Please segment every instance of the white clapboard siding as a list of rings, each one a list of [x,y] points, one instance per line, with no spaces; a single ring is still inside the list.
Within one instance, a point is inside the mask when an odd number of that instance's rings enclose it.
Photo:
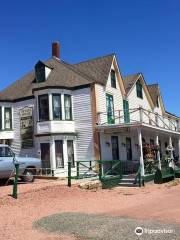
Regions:
[[[121,110],[123,110],[123,99],[119,84],[118,80],[117,82],[117,76],[116,79],[116,88],[112,88],[111,85],[111,74],[109,74],[106,86],[103,86],[99,84],[96,84],[96,94],[97,108],[97,112],[102,112],[105,114],[101,114],[100,117],[101,123],[103,123],[107,122],[107,118],[106,111],[107,113],[106,104],[106,94],[109,94],[113,96],[114,105],[115,117],[117,117],[115,121],[115,123],[119,123],[118,115],[118,111]],[[113,65],[112,65],[111,69],[115,70],[114,69]]]
[[[94,160],[94,156],[93,131],[92,117],[91,102],[91,95],[90,88],[85,88],[73,91],[73,104],[74,112],[75,130],[78,134],[78,136],[76,142],[76,158],[78,161],[81,160]]]
[[[142,89],[143,93],[143,99],[137,97],[136,88],[136,83],[131,90],[128,96],[129,105],[129,109],[135,109],[141,107],[146,110],[150,111],[152,110],[149,102],[144,91],[144,89]],[[140,121],[140,115],[139,111],[134,112],[132,115],[130,115],[131,120],[136,121]],[[143,116],[143,121],[148,122],[148,117],[144,115]]]
[[[35,137],[34,138],[34,147],[32,148],[27,149],[23,149],[21,148],[21,144],[20,125],[20,110],[24,108],[25,107],[33,107],[33,116],[35,117],[34,122],[34,133],[35,131],[36,120],[37,113],[35,103],[35,99],[29,99],[31,100],[27,100],[19,102],[14,103],[13,108],[13,122],[14,136],[15,136],[12,142],[11,146],[13,150],[16,154],[20,156],[24,156],[37,157],[37,145]]]

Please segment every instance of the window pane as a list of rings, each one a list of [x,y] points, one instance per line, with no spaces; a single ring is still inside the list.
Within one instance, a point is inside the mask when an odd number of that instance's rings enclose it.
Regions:
[[[73,140],[67,140],[67,147],[68,161],[71,162],[73,168],[74,166],[74,151]]]
[[[4,123],[5,129],[11,129],[12,127],[12,117],[11,114],[12,116],[11,112],[11,108],[4,108]]]
[[[61,108],[61,95],[59,94],[53,94],[52,98],[53,106],[53,119],[56,120],[60,120],[62,119]]]
[[[64,95],[64,104],[65,116],[65,120],[72,120],[72,108],[71,99],[71,95]]]
[[[0,157],[12,157],[13,155],[12,151],[7,147],[0,147]]]
[[[136,84],[136,88],[137,96],[138,97],[142,99],[143,99],[142,86],[142,85],[139,80],[138,80]]]
[[[48,95],[40,95],[39,98],[39,120],[41,121],[45,121],[49,120],[49,108]]]
[[[61,140],[57,140],[56,142],[55,140],[55,145],[56,161],[56,168],[64,168],[64,164],[63,153],[63,141]]]
[[[115,71],[113,70],[111,70],[111,87],[116,88],[116,78]]]

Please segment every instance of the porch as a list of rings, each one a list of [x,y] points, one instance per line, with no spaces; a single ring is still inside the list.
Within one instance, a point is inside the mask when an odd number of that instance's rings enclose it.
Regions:
[[[139,122],[140,123],[129,124],[112,124],[98,125],[97,127],[99,134],[100,138],[101,154],[101,159],[106,160],[112,159],[113,160],[121,160],[122,164],[122,168],[123,174],[133,174],[137,172],[139,164],[141,165],[141,175],[144,177],[150,178],[153,173],[151,163],[160,169],[164,164],[167,158],[174,159],[179,159],[180,153],[180,132],[174,130],[170,130],[163,128],[153,126]],[[171,147],[172,151],[168,151]]]

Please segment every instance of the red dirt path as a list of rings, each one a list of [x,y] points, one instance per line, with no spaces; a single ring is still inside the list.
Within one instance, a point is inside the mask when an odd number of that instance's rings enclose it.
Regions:
[[[56,213],[65,212],[103,213],[139,219],[158,220],[163,222],[176,223],[180,224],[180,184],[169,187],[168,184],[158,185],[148,185],[144,188],[116,188],[112,190],[97,190],[99,191],[81,190],[75,186],[71,188],[66,187],[59,181],[36,180],[34,184],[19,185],[19,191],[20,193],[17,200],[15,200],[7,195],[11,193],[12,186],[0,187],[0,239],[13,240],[30,240],[34,239],[39,240],[62,240],[74,239],[67,236],[57,236],[53,234],[45,233],[32,229],[32,223],[42,217]]]

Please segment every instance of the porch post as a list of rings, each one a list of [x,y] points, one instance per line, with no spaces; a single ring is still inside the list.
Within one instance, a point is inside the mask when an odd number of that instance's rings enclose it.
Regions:
[[[158,149],[157,153],[157,157],[159,169],[161,169],[161,161],[160,156],[160,152]],[[159,148],[159,137],[160,136],[156,135],[156,144]]]
[[[170,135],[169,140],[169,145],[172,149],[173,146],[172,145],[172,139]],[[175,159],[173,157],[173,151],[171,151],[171,159]]]
[[[141,169],[141,175],[144,176],[144,164],[143,153],[142,138],[141,128],[138,128],[138,142],[140,150],[140,163],[142,168]]]
[[[54,172],[56,168],[56,161],[55,157],[56,159],[55,154],[55,144],[54,137],[52,137],[50,141],[50,163],[51,167],[52,175],[54,175]]]

